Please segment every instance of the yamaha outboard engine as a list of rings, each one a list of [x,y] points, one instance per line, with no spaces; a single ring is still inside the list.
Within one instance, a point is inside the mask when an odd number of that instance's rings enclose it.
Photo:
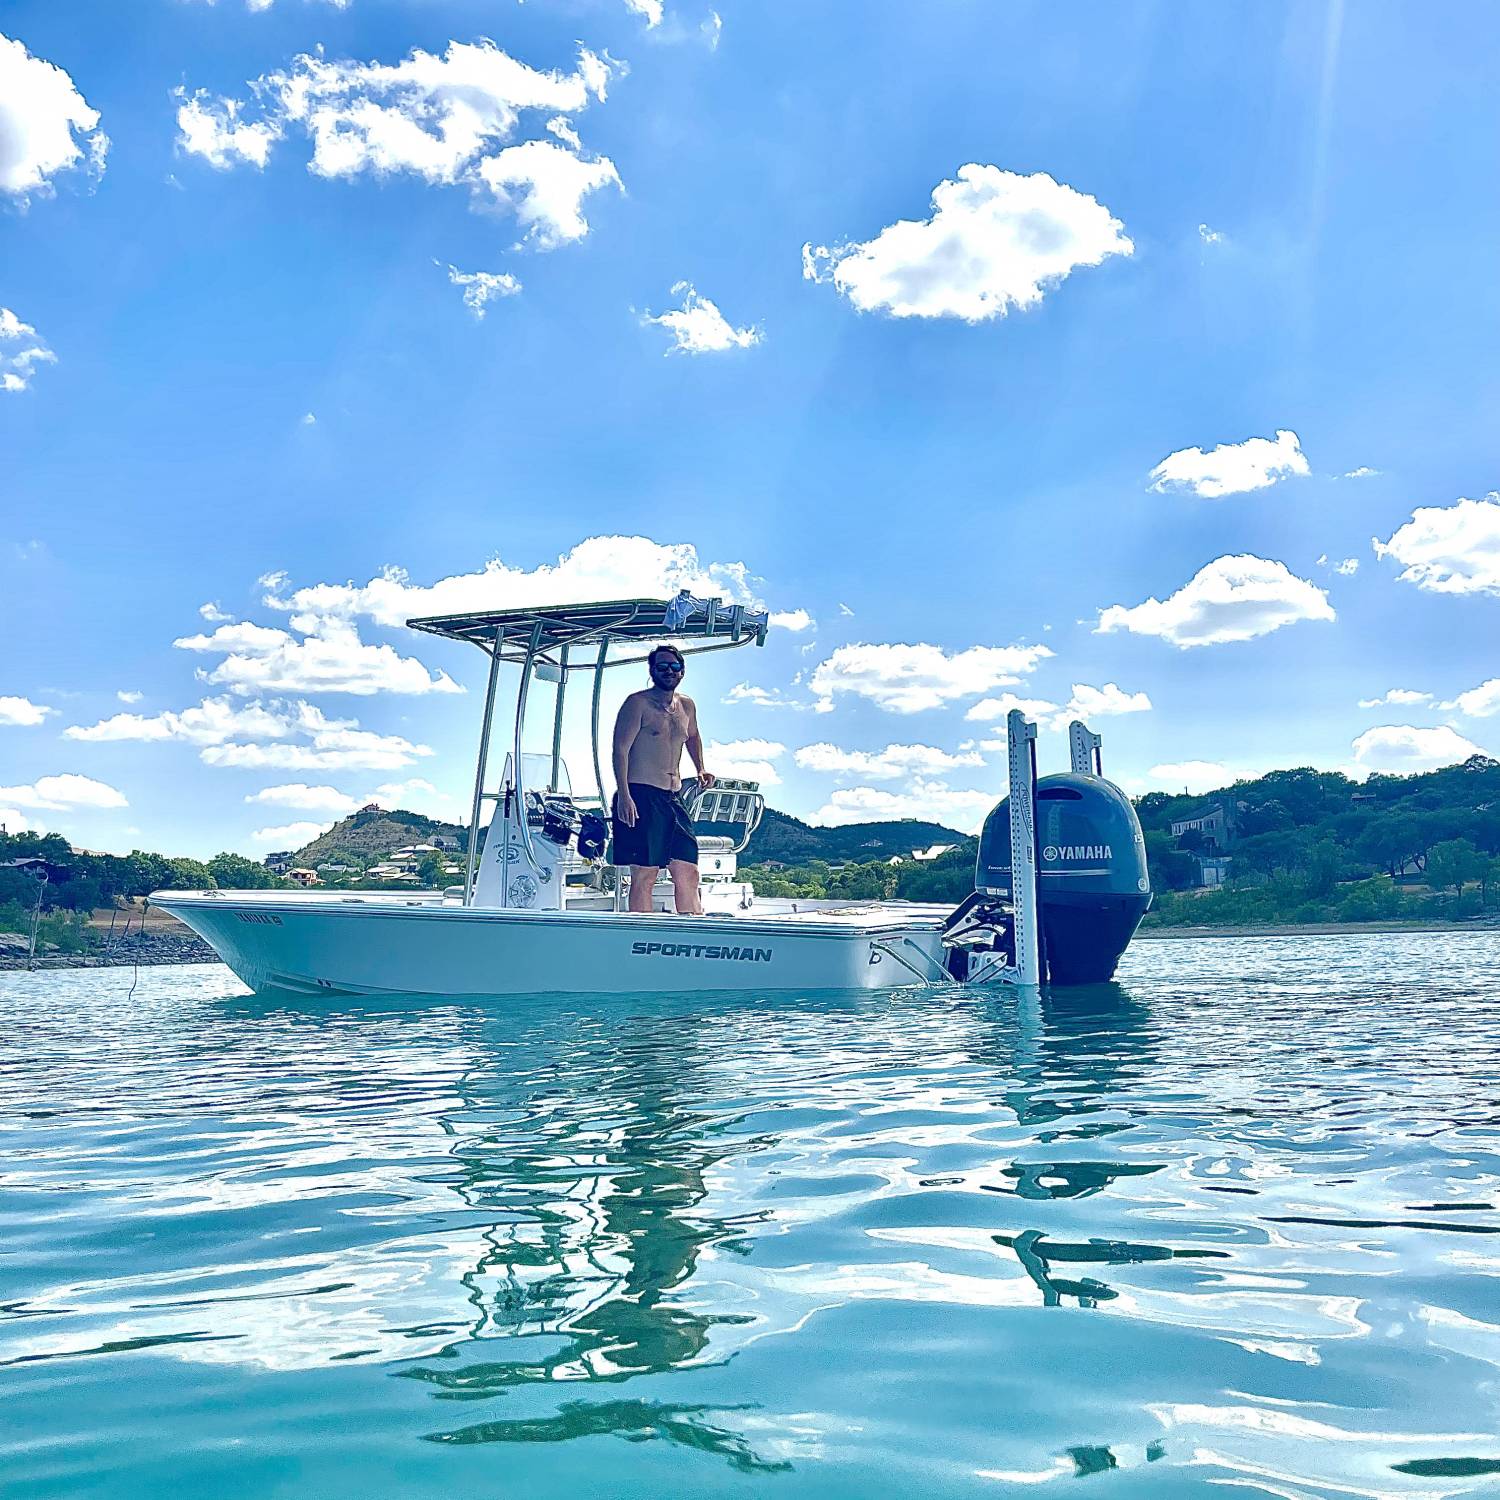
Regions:
[[[1133,805],[1120,789],[1099,775],[1073,772],[1042,777],[1036,783],[1036,850],[1042,969],[1056,985],[1092,984],[1110,980],[1151,899],[1144,840]],[[1008,798],[991,811],[982,829],[976,871],[976,892],[1011,899],[1011,846]]]

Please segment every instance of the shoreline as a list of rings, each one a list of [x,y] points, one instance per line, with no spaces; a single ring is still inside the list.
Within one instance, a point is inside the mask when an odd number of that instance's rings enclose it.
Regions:
[[[1132,941],[1167,940],[1194,938],[1247,937],[1326,936],[1346,934],[1387,934],[1500,932],[1500,924],[1490,920],[1472,922],[1390,921],[1327,923],[1282,923],[1231,925],[1225,924],[1160,926],[1136,931]]]

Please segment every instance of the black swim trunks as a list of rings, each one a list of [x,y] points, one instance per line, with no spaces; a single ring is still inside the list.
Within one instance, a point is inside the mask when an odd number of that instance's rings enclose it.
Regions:
[[[617,865],[664,867],[675,859],[696,865],[698,861],[698,844],[688,810],[680,794],[650,785],[630,783],[629,791],[636,808],[637,818],[633,827],[624,826],[616,813],[612,821],[613,845],[612,862]]]

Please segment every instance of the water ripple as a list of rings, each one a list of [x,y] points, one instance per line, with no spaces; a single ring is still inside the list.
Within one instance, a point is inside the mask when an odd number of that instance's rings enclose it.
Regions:
[[[267,1495],[708,1494],[752,1484],[796,1495],[961,1494],[1090,1481],[1139,1496],[1205,1494],[1224,1485],[1276,1497],[1482,1494],[1500,1472],[1500,1250],[1500,935],[1468,934],[1138,944],[1118,985],[1031,999],[931,991],[878,996],[599,998],[305,1008],[253,999],[217,967],[147,971],[131,999],[123,971],[0,977],[0,1399],[0,1471],[6,1496]]]

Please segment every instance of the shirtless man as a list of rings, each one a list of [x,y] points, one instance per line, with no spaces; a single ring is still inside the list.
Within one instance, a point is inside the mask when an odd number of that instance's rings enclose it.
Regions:
[[[651,912],[651,890],[663,864],[670,870],[678,914],[701,914],[697,842],[686,806],[681,799],[680,759],[686,747],[705,789],[716,780],[704,767],[704,755],[694,701],[677,691],[685,669],[683,656],[673,645],[657,646],[647,658],[652,687],[630,694],[619,711],[613,733],[613,771],[617,788],[613,829],[615,863],[632,866],[629,906],[632,912]]]

